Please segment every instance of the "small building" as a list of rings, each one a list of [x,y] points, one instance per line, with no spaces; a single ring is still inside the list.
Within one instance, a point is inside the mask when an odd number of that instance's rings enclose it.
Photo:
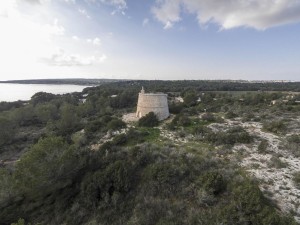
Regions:
[[[153,112],[157,117],[160,121],[165,119],[169,117],[169,109],[168,105],[167,94],[161,93],[145,93],[145,91],[143,87],[140,93],[139,92],[138,102],[137,106],[136,117],[140,118],[146,115],[151,112]]]

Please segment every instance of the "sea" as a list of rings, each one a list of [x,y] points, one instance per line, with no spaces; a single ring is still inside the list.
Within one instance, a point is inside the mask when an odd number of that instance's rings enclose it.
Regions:
[[[18,84],[4,83],[0,83],[0,102],[2,101],[11,102],[20,100],[27,101],[25,100],[30,100],[33,95],[38,92],[45,92],[55,94],[63,94],[75,92],[80,92],[85,88],[89,86],[73,85],[68,85],[46,84]]]

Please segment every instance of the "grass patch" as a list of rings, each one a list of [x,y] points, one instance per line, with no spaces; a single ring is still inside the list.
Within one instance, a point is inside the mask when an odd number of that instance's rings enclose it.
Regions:
[[[150,128],[140,127],[142,128],[138,128],[137,130],[142,132],[148,135],[145,135],[144,140],[147,142],[157,143],[160,136],[160,130],[157,128]]]

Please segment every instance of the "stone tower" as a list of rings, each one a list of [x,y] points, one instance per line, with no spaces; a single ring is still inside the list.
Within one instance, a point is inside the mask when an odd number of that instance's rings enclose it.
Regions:
[[[167,98],[167,94],[159,93],[145,93],[145,91],[143,87],[141,91],[139,94],[137,108],[136,115],[139,119],[140,118],[144,116],[150,112],[154,112],[158,119],[159,120],[163,120],[169,117],[169,111]]]

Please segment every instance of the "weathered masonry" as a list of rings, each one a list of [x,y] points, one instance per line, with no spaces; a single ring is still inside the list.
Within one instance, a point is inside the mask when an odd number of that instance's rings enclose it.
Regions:
[[[145,93],[145,91],[143,87],[141,91],[139,94],[137,108],[136,117],[140,118],[146,115],[150,112],[154,112],[158,119],[159,120],[163,120],[169,117],[169,111],[167,98],[167,94],[159,93]]]

